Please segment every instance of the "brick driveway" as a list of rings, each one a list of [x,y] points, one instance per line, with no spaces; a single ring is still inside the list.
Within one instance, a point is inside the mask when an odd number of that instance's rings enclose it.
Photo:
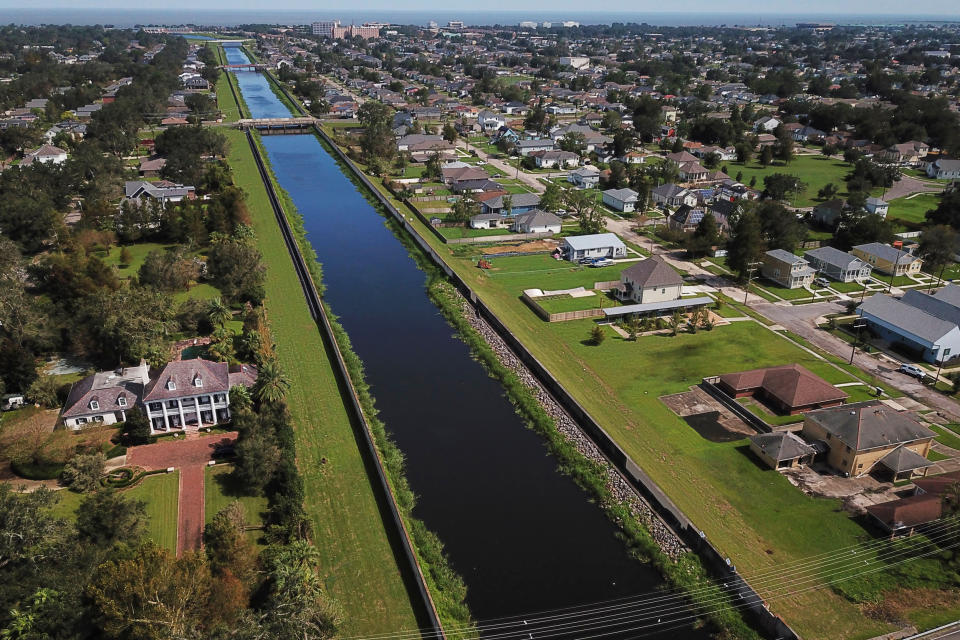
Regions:
[[[172,467],[180,469],[178,504],[177,554],[181,555],[185,550],[196,550],[201,548],[205,515],[204,468],[211,459],[218,448],[231,445],[236,439],[237,433],[230,433],[169,441],[128,448],[126,461],[129,466],[139,466],[152,471]]]

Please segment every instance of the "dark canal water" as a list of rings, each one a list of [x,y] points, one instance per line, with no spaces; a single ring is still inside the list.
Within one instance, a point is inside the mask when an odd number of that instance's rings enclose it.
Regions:
[[[308,236],[323,265],[326,299],[339,317],[365,367],[382,419],[407,458],[407,476],[419,500],[414,514],[443,539],[453,566],[468,585],[468,605],[480,621],[649,593],[663,582],[654,570],[629,558],[611,523],[572,480],[558,472],[541,439],[517,416],[498,382],[490,378],[426,296],[423,275],[376,209],[365,199],[314,135],[277,135],[262,138],[274,171],[304,217]],[[288,115],[260,74],[239,72],[239,83],[253,117]],[[585,629],[559,636],[552,632],[537,637],[586,637],[629,638],[652,629]],[[707,638],[707,634],[687,628],[679,631],[683,638]],[[230,62],[244,60],[242,52],[227,49]],[[677,636],[676,630],[649,637]]]

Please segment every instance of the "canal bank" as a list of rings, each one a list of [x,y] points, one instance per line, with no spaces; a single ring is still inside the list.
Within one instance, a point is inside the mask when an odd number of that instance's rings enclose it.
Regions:
[[[419,499],[414,514],[439,533],[446,544],[451,562],[468,583],[468,603],[479,618],[500,617],[655,592],[663,581],[657,572],[629,557],[615,527],[570,477],[559,474],[554,459],[545,456],[542,438],[527,429],[496,380],[491,379],[424,296],[423,277],[375,210],[313,137],[279,136],[262,140],[276,175],[303,217],[312,244],[323,260],[328,302],[338,314],[366,368],[382,416],[407,459],[407,476]],[[629,628],[608,632],[607,637],[630,637]],[[685,637],[705,637],[705,632],[686,629]]]

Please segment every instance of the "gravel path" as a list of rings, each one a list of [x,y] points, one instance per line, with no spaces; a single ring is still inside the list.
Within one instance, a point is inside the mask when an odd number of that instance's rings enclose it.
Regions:
[[[501,363],[513,371],[534,394],[545,411],[554,419],[558,430],[582,455],[602,465],[607,474],[607,486],[615,500],[628,508],[645,526],[664,553],[675,560],[688,549],[673,531],[659,517],[650,506],[602,453],[582,429],[541,384],[490,325],[480,317],[458,291],[464,316],[475,330],[479,332],[494,351]]]

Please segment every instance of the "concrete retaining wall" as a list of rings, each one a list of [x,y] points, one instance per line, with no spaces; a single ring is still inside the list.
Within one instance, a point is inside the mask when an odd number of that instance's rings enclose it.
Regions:
[[[415,554],[411,539],[401,516],[374,441],[371,430],[362,409],[353,383],[338,345],[329,319],[317,293],[317,289],[299,249],[269,175],[252,134],[248,131],[246,135],[283,236],[301,283],[311,314],[316,321],[329,350],[333,355],[334,370],[340,381],[349,392],[349,407],[357,424],[361,425],[361,436],[366,446],[365,461],[375,470],[376,480],[375,486],[389,511],[389,518],[385,523],[402,555],[400,567],[408,584],[412,583],[419,599],[417,617],[428,621],[434,637],[447,640]]]
[[[389,201],[333,142],[321,128],[317,132],[386,209],[398,221],[414,240],[450,278],[477,310],[564,408],[615,466],[625,475],[652,507],[689,547],[696,552],[713,575],[727,585],[731,601],[740,608],[767,634],[780,640],[799,640],[799,636],[782,620],[768,609],[761,598],[729,562],[658,486],[572,396],[506,326],[492,310],[488,308],[473,289],[462,279]]]

